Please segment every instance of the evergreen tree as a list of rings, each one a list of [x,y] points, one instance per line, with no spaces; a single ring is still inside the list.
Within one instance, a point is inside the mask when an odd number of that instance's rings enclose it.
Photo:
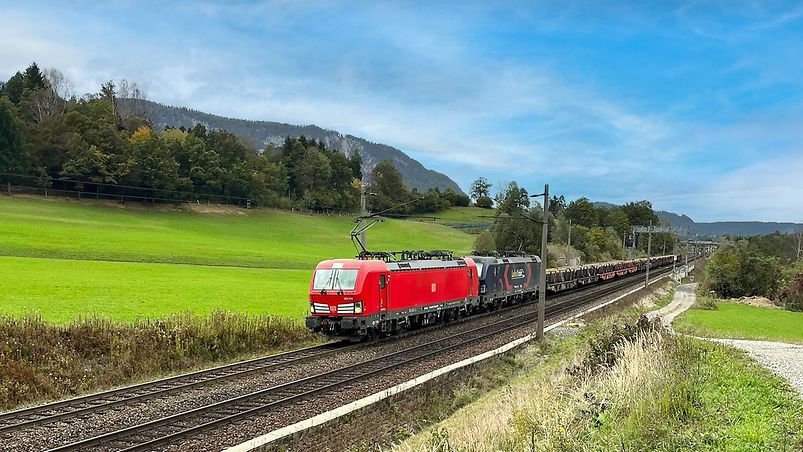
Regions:
[[[18,71],[7,81],[4,87],[4,94],[12,103],[17,104],[21,101],[26,82],[23,74]]]
[[[33,62],[26,70],[24,76],[24,88],[32,92],[47,87],[47,82],[37,63]]]
[[[26,172],[27,167],[27,159],[23,152],[23,134],[21,121],[16,115],[16,109],[9,99],[4,96],[0,98],[0,173],[13,173],[17,174]],[[5,177],[0,175],[0,179]]]
[[[362,158],[358,150],[354,150],[349,160],[350,167],[351,167],[353,179],[354,178],[358,180],[362,180]]]

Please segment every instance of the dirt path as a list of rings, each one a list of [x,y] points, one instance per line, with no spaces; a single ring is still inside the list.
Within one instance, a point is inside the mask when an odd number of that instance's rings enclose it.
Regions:
[[[690,284],[680,285],[676,287],[674,297],[670,304],[657,310],[647,314],[648,318],[651,320],[659,316],[665,328],[672,331],[671,322],[678,316],[694,304],[696,300],[695,292],[697,284]]]
[[[733,339],[699,338],[720,343],[741,349],[745,351],[760,364],[767,368],[777,375],[787,380],[794,389],[803,397],[803,345],[790,344],[779,342]],[[647,314],[650,319],[660,317],[665,327],[671,331],[671,323],[679,315],[694,304],[696,300],[695,290],[696,283],[677,286],[673,301],[669,305]]]

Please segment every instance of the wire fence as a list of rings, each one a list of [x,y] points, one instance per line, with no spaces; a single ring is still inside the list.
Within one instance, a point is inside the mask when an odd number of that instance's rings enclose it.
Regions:
[[[35,176],[0,172],[0,193],[9,196],[23,194],[59,198],[94,200],[109,200],[124,204],[132,202],[151,205],[164,204],[184,204],[232,206],[250,209],[268,208],[278,210],[284,210],[312,215],[347,216],[358,215],[356,211],[331,208],[310,209],[297,206],[285,205],[281,208],[270,205],[263,205],[251,198],[190,191],[169,190],[129,185],[84,181],[62,177],[46,176]],[[441,222],[437,216],[384,213],[386,217],[409,221]],[[491,225],[493,223],[468,223],[457,225],[449,225],[466,232],[477,232]]]
[[[115,201],[122,204],[131,203],[138,203],[147,205],[170,204],[178,205],[183,204],[230,206],[251,209],[273,209],[312,215],[343,216],[352,216],[356,213],[332,208],[318,209],[309,209],[296,206],[281,206],[263,205],[251,198],[189,191],[156,189],[147,187],[82,181],[63,177],[35,176],[0,172],[0,194],[9,196],[23,194],[39,196],[72,199]]]
[[[248,198],[242,197],[175,190],[169,190],[127,185],[86,181],[64,178],[45,176],[35,176],[7,173],[0,173],[0,178],[4,183],[4,187],[0,187],[7,195],[24,194],[83,199],[108,200],[115,200],[122,203],[135,202],[148,204],[165,203],[187,203],[227,205],[249,208],[261,207]]]

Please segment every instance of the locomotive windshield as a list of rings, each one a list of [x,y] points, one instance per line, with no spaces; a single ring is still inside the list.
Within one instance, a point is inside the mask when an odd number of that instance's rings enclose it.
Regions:
[[[356,284],[358,269],[320,269],[315,272],[313,284],[313,290],[354,290]]]

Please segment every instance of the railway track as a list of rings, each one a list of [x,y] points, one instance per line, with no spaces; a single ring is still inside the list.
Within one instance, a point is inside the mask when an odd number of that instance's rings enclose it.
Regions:
[[[535,312],[529,311],[451,336],[426,342],[420,345],[365,361],[356,366],[351,365],[281,384],[223,401],[71,443],[52,450],[148,450],[172,443],[218,426],[287,406],[329,391],[348,388],[373,375],[389,372],[435,356],[473,345],[505,332],[533,324],[537,317]],[[5,436],[32,426],[58,421],[69,422],[89,413],[101,412],[121,405],[191,389],[214,382],[264,371],[281,366],[317,359],[342,350],[350,345],[336,344],[325,344],[299,350],[220,367],[208,370],[63,401],[43,406],[20,410],[0,415],[0,435]],[[644,275],[638,273],[617,281],[553,297],[547,309],[547,318],[552,318],[593,299],[598,299],[632,285]],[[520,304],[504,310],[520,309],[527,304]],[[669,271],[657,270],[656,276]],[[499,314],[500,309],[488,315]],[[484,316],[473,316],[472,320]]]
[[[261,372],[284,365],[306,361],[333,353],[343,348],[344,344],[338,343],[329,343],[300,349],[187,374],[120,388],[100,393],[92,394],[38,406],[0,414],[0,436],[5,436],[12,432],[40,424],[55,422],[77,417],[89,413],[112,408],[122,405],[195,388],[217,381]]]

